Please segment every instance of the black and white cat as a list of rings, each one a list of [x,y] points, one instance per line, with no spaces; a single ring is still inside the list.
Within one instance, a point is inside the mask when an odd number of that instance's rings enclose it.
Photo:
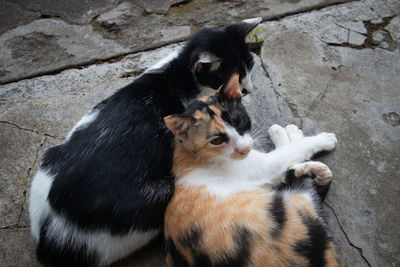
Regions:
[[[173,136],[165,126],[163,118],[169,115],[184,112],[184,104],[198,95],[203,87],[217,88],[228,80],[233,72],[238,71],[243,92],[251,91],[250,72],[254,62],[245,42],[245,36],[260,23],[261,17],[236,23],[223,29],[204,29],[192,37],[180,52],[148,70],[134,81],[97,105],[76,124],[63,143],[50,149],[45,153],[37,173],[32,182],[29,208],[32,234],[38,242],[37,251],[38,260],[44,264],[63,266],[104,266],[124,257],[145,245],[161,231],[165,209],[174,191],[174,179],[171,175],[173,151],[172,144]]]

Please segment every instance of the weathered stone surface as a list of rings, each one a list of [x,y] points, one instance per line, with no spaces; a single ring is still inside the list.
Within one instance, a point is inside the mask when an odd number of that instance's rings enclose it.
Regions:
[[[398,85],[400,81],[400,52],[398,48],[391,51],[379,49],[353,49],[345,46],[327,45],[321,38],[320,29],[344,20],[368,21],[376,18],[377,14],[386,14],[387,2],[380,1],[382,13],[377,5],[375,12],[363,3],[357,2],[293,17],[270,23],[264,23],[266,40],[262,49],[262,59],[274,85],[281,84],[277,89],[280,94],[292,102],[303,123],[304,132],[332,131],[338,135],[339,143],[336,151],[324,158],[335,174],[335,180],[328,195],[327,202],[334,209],[343,228],[353,245],[361,248],[364,257],[373,266],[391,266],[400,262],[399,253],[400,244],[399,227],[400,217],[399,194],[400,174],[396,168],[400,162],[400,132],[396,117],[400,112],[400,93]],[[359,258],[355,250],[341,249],[345,258]]]
[[[166,17],[154,14],[146,14],[137,6],[127,2],[123,2],[116,8],[107,13],[101,15],[95,23],[95,27],[100,30],[106,37],[116,39],[126,46],[137,47],[141,46],[144,42],[148,44],[154,44],[166,39],[166,35],[163,30],[168,32],[170,27],[186,29],[179,34],[171,34],[167,39],[174,40],[179,40],[187,38],[190,34],[205,26],[221,27],[246,18],[260,16],[264,18],[268,18],[320,5],[334,3],[334,1],[311,0],[301,1],[296,1],[296,3],[284,3],[273,1],[258,0],[250,2],[246,1],[220,1],[207,0],[203,1],[193,1],[179,7],[171,7]],[[131,27],[139,24],[143,27]],[[138,43],[138,39],[143,41]]]
[[[21,25],[26,24],[32,21],[40,16],[39,12],[34,12],[25,10],[18,4],[13,3],[4,1],[0,1],[0,34],[1,34],[11,29]]]
[[[222,1],[207,0],[203,1],[191,1],[180,6],[171,7],[167,14],[148,14],[140,7],[131,2],[124,2],[112,10],[99,16],[91,25],[81,26],[67,24],[57,19],[42,19],[14,29],[0,36],[0,84],[68,67],[73,65],[86,64],[97,59],[105,59],[125,53],[142,51],[185,39],[205,26],[216,26],[221,27],[245,18],[261,16],[265,19],[282,16],[286,14],[334,3],[339,3],[347,0],[314,0],[292,1],[259,0],[255,1]],[[108,3],[113,4],[114,0],[90,1],[87,7],[82,7],[86,2],[75,0],[65,5],[65,9],[60,8],[65,14],[82,18],[91,17],[92,14],[85,13],[92,9],[95,15]],[[61,1],[53,1],[48,0],[44,2],[51,2],[47,8],[56,10]],[[39,0],[29,1],[33,9],[42,7]],[[95,2],[99,2],[97,7],[90,6]],[[80,2],[75,7],[74,2]],[[80,6],[81,10],[74,10]]]
[[[367,37],[363,35],[353,31],[350,31],[349,33],[349,37],[348,42],[349,44],[356,45],[360,46],[360,45],[364,44],[364,43],[367,38]]]
[[[36,164],[33,165],[32,168],[29,173],[29,176],[27,177],[28,185],[26,189],[26,200],[19,218],[18,227],[30,227],[29,210],[30,188],[30,186],[31,182],[37,171],[40,162],[46,150],[61,143],[62,141],[63,140],[53,138],[48,136],[45,136],[43,141],[38,149],[37,156]]]
[[[163,1],[157,0],[132,0],[136,3],[142,7],[149,13],[166,13],[171,5],[177,4],[180,3],[187,1],[185,0],[161,0]]]
[[[342,27],[358,33],[365,34],[367,33],[367,30],[364,25],[363,22],[359,21],[344,21],[342,22],[337,22],[336,24]]]
[[[384,28],[388,31],[389,31],[392,38],[392,39],[396,41],[400,39],[400,16],[397,16],[392,19],[387,27]]]
[[[0,180],[0,228],[15,227],[19,224],[21,217],[21,212],[27,196],[26,192],[30,182],[29,178],[31,175],[32,169],[37,163],[37,156],[38,150],[44,140],[45,137],[29,131],[25,131],[6,123],[0,122]]]
[[[383,19],[381,18],[376,18],[378,19],[374,19],[370,21],[372,24],[379,24],[383,22]]]
[[[377,16],[376,19],[381,18],[389,17],[397,15],[400,9],[400,2],[397,0],[363,0],[360,2],[362,2],[375,12]]]
[[[66,1],[60,0],[31,0],[27,1],[23,0],[7,0],[10,2],[17,3],[22,7],[27,10],[31,10],[47,16],[57,16],[61,17],[67,21],[71,23],[86,24],[90,22],[94,17],[115,6],[119,1],[117,0],[87,0],[83,1],[79,0],[70,0]]]
[[[2,262],[2,266],[13,267],[19,267],[23,266],[36,267],[42,266],[35,260],[35,248],[33,239],[30,235],[30,228],[23,228],[21,229],[14,229],[0,230],[0,236],[1,240],[0,245],[0,255]]]
[[[378,44],[385,38],[386,34],[386,32],[382,30],[377,30],[379,31],[375,31],[372,36],[372,39],[374,43]]]
[[[328,226],[336,249],[338,253],[340,258],[342,258],[342,262],[346,262],[347,266],[356,267],[361,267],[366,266],[366,262],[364,261],[357,248],[351,246],[346,236],[340,227],[339,223],[333,209],[324,203],[323,208],[327,216]],[[332,183],[336,183],[335,179]]]
[[[119,62],[111,64],[107,63],[100,65],[93,65],[87,68],[79,70],[75,69],[68,70],[54,76],[44,76],[37,78],[8,84],[1,87],[0,94],[0,120],[6,121],[17,124],[21,127],[30,129],[53,136],[64,138],[73,126],[88,110],[120,88],[132,81],[137,75],[160,59],[172,52],[177,46],[173,45],[165,48],[145,53],[141,53],[128,56]]]
[[[111,40],[104,39],[100,34],[93,32],[91,26],[83,26],[69,25],[60,20],[54,19],[42,19],[9,31],[0,36],[0,82],[2,82],[37,74],[65,67],[74,65],[103,57],[106,58],[116,54],[128,51],[129,50]]]
[[[320,35],[321,40],[327,43],[331,43],[338,44],[347,43],[349,39],[349,30],[339,26],[336,24],[330,24],[325,27],[321,29],[321,37]]]

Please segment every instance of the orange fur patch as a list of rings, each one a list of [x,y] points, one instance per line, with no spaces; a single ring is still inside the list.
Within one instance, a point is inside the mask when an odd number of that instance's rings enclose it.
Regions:
[[[180,246],[179,239],[188,234],[193,228],[200,227],[202,231],[200,247],[200,252],[207,254],[214,263],[221,260],[224,254],[236,255],[233,238],[237,224],[251,231],[252,236],[249,249],[250,253],[249,263],[253,266],[287,266],[295,264],[297,266],[308,266],[308,260],[294,251],[296,244],[308,238],[308,230],[299,215],[298,209],[306,210],[307,214],[314,214],[313,209],[306,206],[306,200],[311,207],[310,202],[300,195],[296,195],[285,201],[286,220],[279,238],[275,239],[268,234],[275,226],[275,222],[268,214],[268,210],[271,204],[272,194],[262,190],[243,191],[225,198],[221,198],[210,194],[204,186],[190,186],[177,183],[175,193],[168,206],[165,219],[165,235],[172,238],[181,254],[192,264],[193,257],[188,249]],[[326,253],[326,261],[333,266],[336,261],[333,247]]]

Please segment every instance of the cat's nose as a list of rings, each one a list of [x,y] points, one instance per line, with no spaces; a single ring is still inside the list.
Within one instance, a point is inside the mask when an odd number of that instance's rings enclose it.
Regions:
[[[241,155],[245,155],[249,153],[251,149],[251,147],[249,146],[246,147],[241,149],[240,148],[239,152]]]
[[[239,147],[235,148],[235,152],[241,156],[245,156],[246,155],[250,152],[251,148],[251,146],[242,146],[244,147]]]

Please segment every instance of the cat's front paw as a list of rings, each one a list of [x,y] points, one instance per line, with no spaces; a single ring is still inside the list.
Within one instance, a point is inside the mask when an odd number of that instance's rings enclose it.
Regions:
[[[277,148],[281,146],[289,144],[289,140],[286,129],[285,129],[279,125],[275,124],[268,129],[268,131],[269,135],[276,148]]]
[[[323,132],[314,137],[316,138],[316,153],[322,151],[330,151],[334,149],[337,143],[337,139],[335,135],[336,134]]]
[[[302,130],[297,127],[297,126],[293,124],[290,124],[285,127],[290,143],[291,142],[298,141],[304,137],[303,132]]]

